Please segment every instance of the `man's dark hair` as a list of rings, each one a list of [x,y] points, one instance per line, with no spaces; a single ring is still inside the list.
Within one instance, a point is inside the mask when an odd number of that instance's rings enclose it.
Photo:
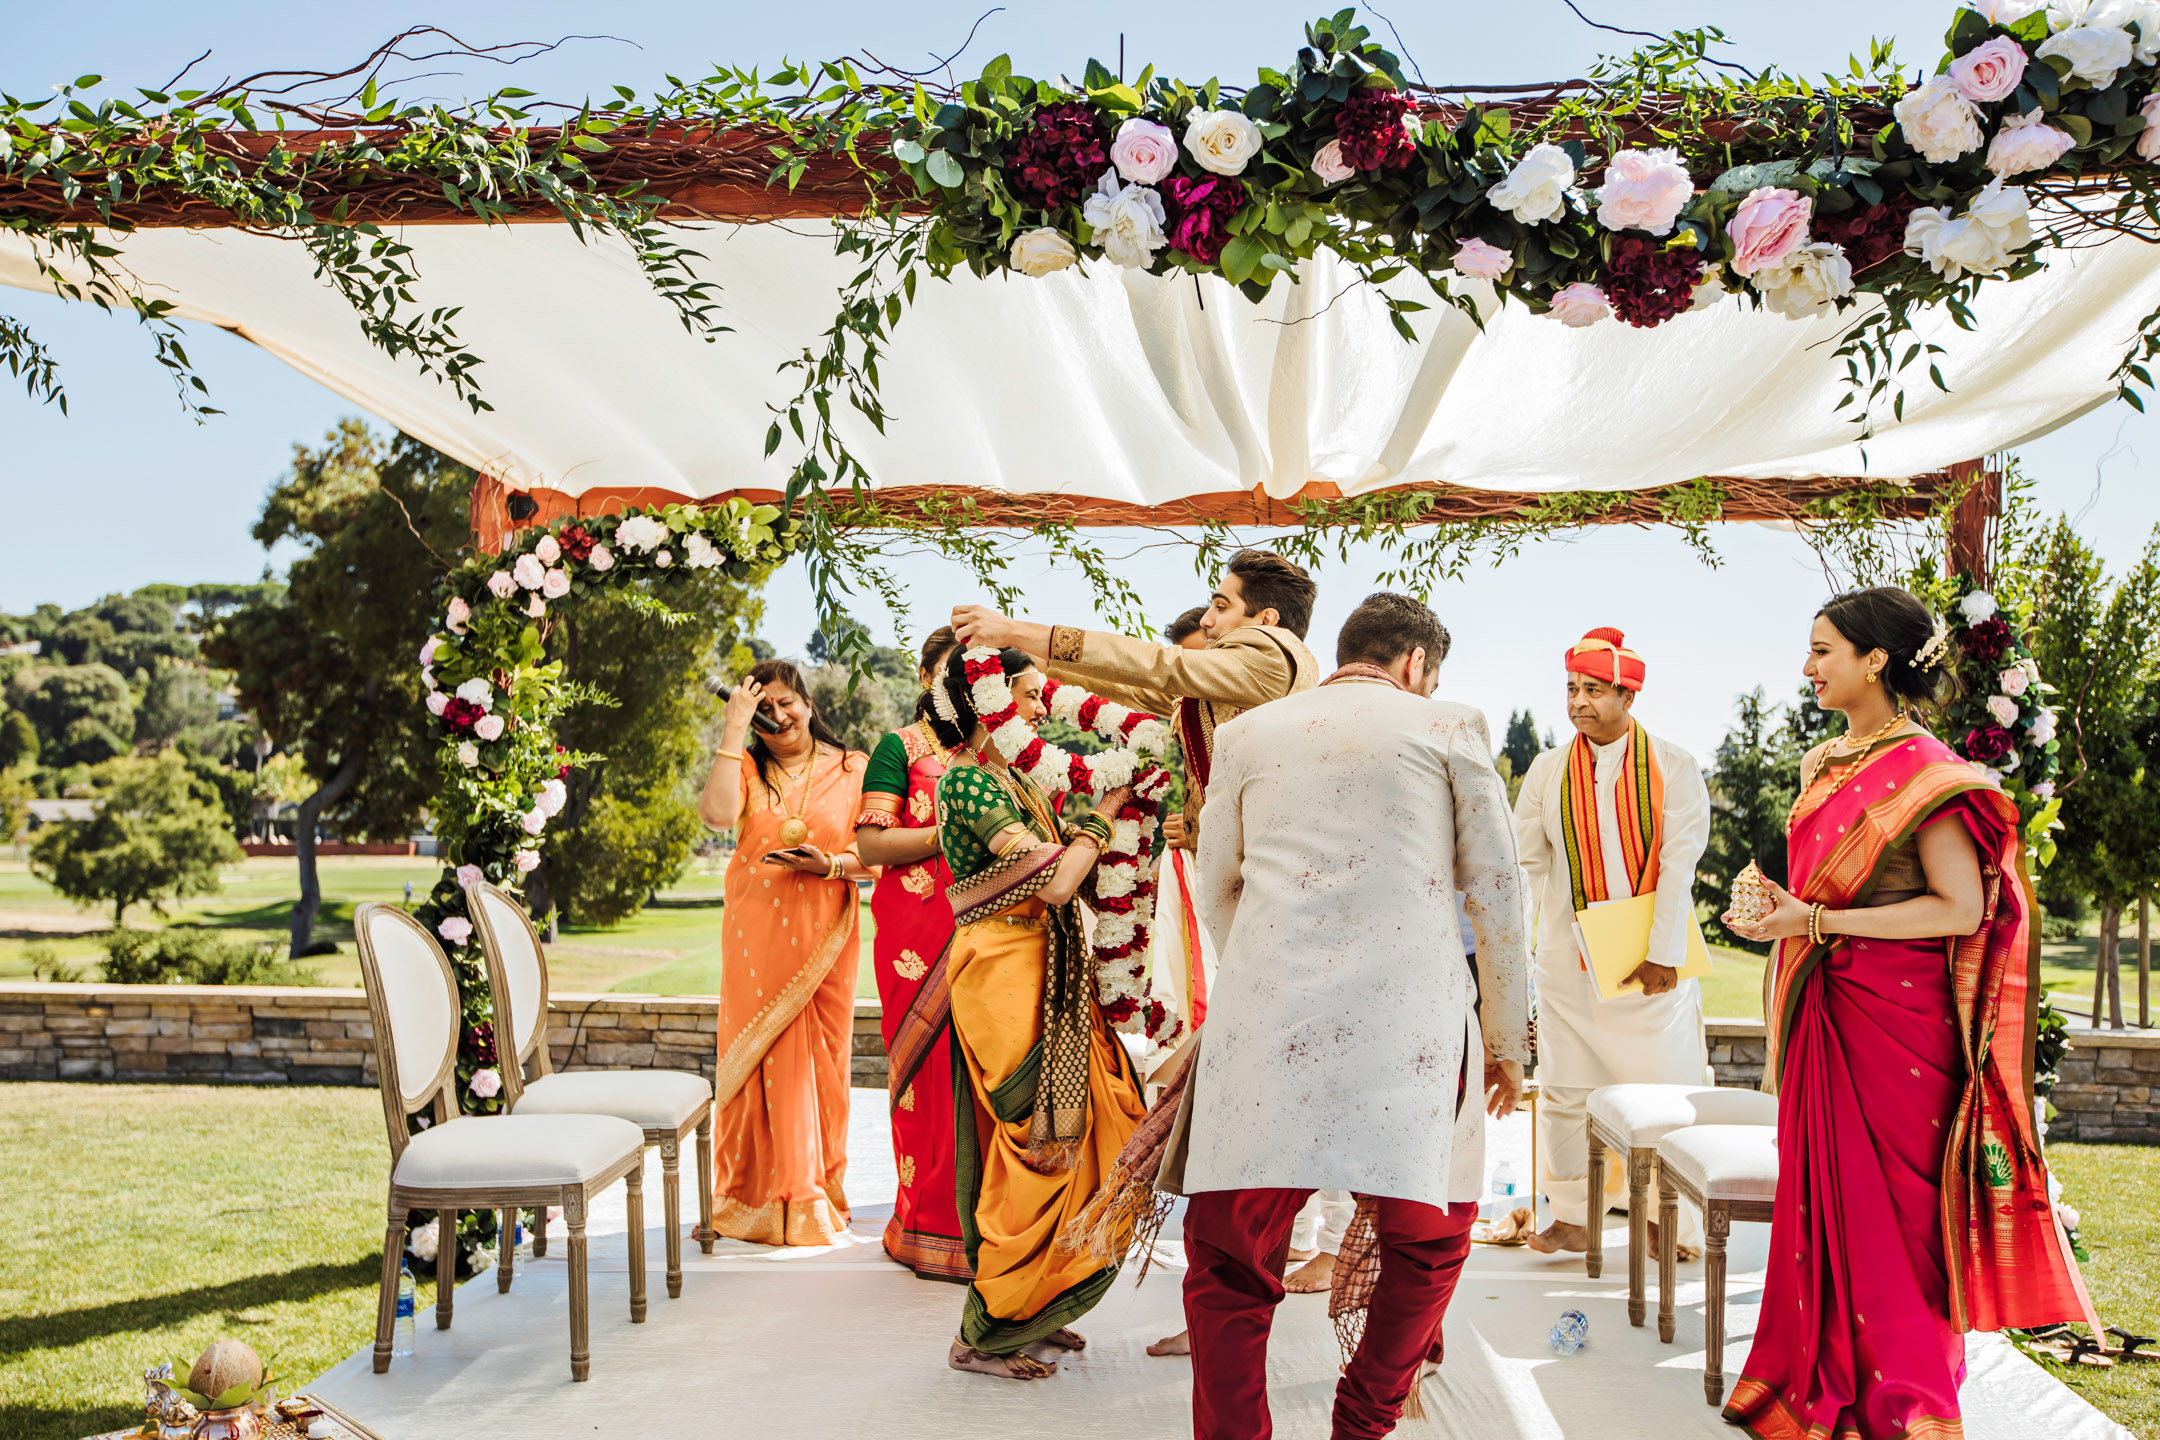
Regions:
[[[1206,613],[1206,606],[1195,606],[1180,614],[1166,626],[1163,633],[1165,642],[1176,646],[1201,629],[1201,622]]]
[[[1425,649],[1427,666],[1437,668],[1447,655],[1451,642],[1448,632],[1430,609],[1409,596],[1379,591],[1367,597],[1347,618],[1338,636],[1336,662],[1338,666],[1359,662],[1387,666],[1417,648]]]
[[[1226,569],[1239,580],[1243,604],[1250,615],[1272,607],[1277,611],[1280,625],[1303,640],[1307,633],[1317,588],[1306,570],[1274,552],[1245,548],[1233,556]]]

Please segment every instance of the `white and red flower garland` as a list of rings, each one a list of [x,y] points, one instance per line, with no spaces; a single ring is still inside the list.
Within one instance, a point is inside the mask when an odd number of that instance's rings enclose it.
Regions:
[[[1092,756],[1077,755],[1045,740],[1020,716],[997,650],[976,646],[963,656],[963,672],[975,708],[1001,758],[1050,794],[1081,793],[1097,798],[1130,784],[1130,796],[1110,819],[1113,839],[1096,866],[1093,951],[1096,994],[1108,1024],[1168,1044],[1183,1026],[1164,1004],[1147,996],[1146,978],[1155,889],[1152,866],[1161,800],[1170,778],[1159,763],[1171,736],[1160,718],[1107,701],[1075,685],[1047,681],[1042,697],[1050,716],[1100,737],[1118,748]]]

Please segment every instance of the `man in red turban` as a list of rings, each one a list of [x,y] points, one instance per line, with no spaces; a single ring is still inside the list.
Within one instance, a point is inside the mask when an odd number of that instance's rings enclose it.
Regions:
[[[1700,768],[1686,750],[1649,734],[1632,714],[1646,679],[1646,664],[1617,628],[1590,630],[1565,652],[1568,713],[1577,733],[1568,745],[1544,751],[1528,767],[1515,810],[1519,851],[1540,916],[1534,973],[1539,997],[1538,1074],[1546,1130],[1543,1187],[1552,1202],[1553,1224],[1528,1242],[1542,1252],[1586,1250],[1590,1224],[1602,1224],[1610,1195],[1588,1195],[1587,1102],[1591,1090],[1619,1082],[1709,1084],[1699,985],[1677,979],[1694,922],[1693,876],[1708,841],[1709,799]],[[1575,914],[1599,902],[1655,894],[1648,958],[1625,980],[1621,994],[1600,1001],[1576,943]],[[1623,1166],[1610,1166],[1607,1181],[1623,1180]],[[1683,1227],[1690,1239],[1696,1218],[1690,1212]]]

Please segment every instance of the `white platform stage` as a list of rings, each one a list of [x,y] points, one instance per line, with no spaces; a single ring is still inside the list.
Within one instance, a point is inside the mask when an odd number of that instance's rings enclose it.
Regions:
[[[1139,1288],[1124,1279],[1080,1327],[1092,1343],[1050,1380],[1023,1384],[952,1372],[943,1363],[963,1294],[957,1286],[918,1280],[883,1258],[877,1239],[896,1188],[881,1091],[855,1091],[849,1192],[856,1209],[849,1245],[780,1252],[725,1241],[710,1258],[688,1243],[683,1297],[666,1299],[660,1232],[648,1234],[650,1319],[629,1324],[625,1230],[618,1189],[593,1225],[591,1381],[569,1380],[565,1270],[556,1244],[547,1260],[523,1262],[510,1294],[497,1294],[492,1272],[458,1291],[455,1328],[440,1333],[423,1310],[415,1356],[376,1376],[367,1345],[309,1387],[393,1440],[746,1435],[775,1440],[1060,1436],[1060,1440],[1142,1440],[1189,1435],[1189,1360],[1147,1358],[1144,1344],[1181,1327],[1176,1243]],[[1473,1251],[1446,1325],[1447,1365],[1424,1389],[1427,1418],[1402,1424],[1399,1435],[1514,1440],[1734,1437],[1702,1395],[1702,1267],[1683,1266],[1678,1335],[1671,1346],[1656,1341],[1654,1268],[1649,1327],[1627,1324],[1624,1226],[1609,1229],[1607,1279],[1587,1281],[1581,1261],[1482,1246]],[[1962,1398],[1970,1440],[2129,1440],[2129,1435],[1996,1336],[1974,1336]],[[1279,1310],[1270,1354],[1271,1393],[1277,1434],[1289,1440],[1326,1436],[1338,1355],[1323,1296],[1288,1296]],[[1727,1377],[1738,1376],[1756,1314],[1767,1226],[1736,1226],[1732,1250]],[[1590,1344],[1574,1357],[1555,1357],[1544,1338],[1554,1319],[1569,1306],[1589,1315]],[[1527,1123],[1520,1116],[1497,1128],[1487,1158],[1529,1175]],[[657,1160],[646,1184],[648,1220],[658,1220]]]

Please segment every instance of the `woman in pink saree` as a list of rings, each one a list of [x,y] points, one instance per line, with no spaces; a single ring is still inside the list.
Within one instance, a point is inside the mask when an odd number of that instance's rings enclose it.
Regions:
[[[1787,832],[1791,891],[1773,886],[1777,908],[1757,923],[1728,922],[1748,938],[1778,941],[1768,982],[1769,1080],[1779,1093],[1779,1177],[1763,1303],[1751,1353],[1723,1414],[1761,1440],[1942,1440],[1963,1436],[1957,1390],[1964,1376],[1964,1332],[2090,1318],[2082,1283],[2050,1204],[2031,1103],[2038,953],[2015,805],[1987,775],[1908,719],[1904,707],[1936,699],[1947,682],[1947,631],[1905,590],[1882,588],[1838,595],[1816,617],[1805,672],[1822,707],[1844,712],[1849,733],[1809,754]]]

